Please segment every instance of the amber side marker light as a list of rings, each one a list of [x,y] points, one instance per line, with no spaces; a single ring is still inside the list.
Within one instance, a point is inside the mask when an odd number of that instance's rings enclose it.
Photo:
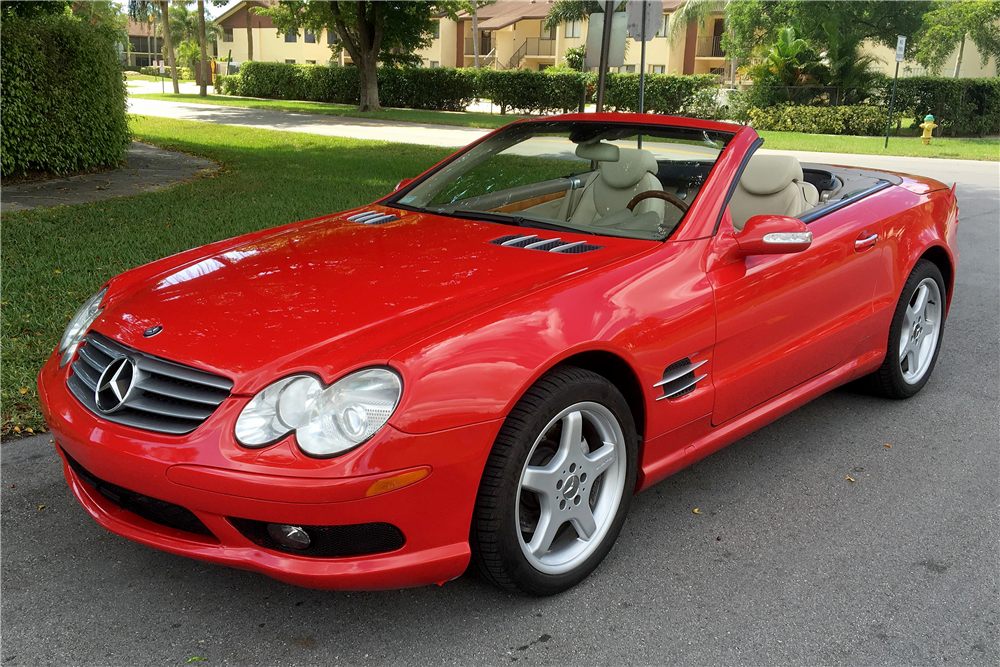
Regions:
[[[429,475],[431,472],[429,468],[421,468],[390,477],[378,480],[371,485],[366,492],[366,497],[376,496],[402,488],[417,482]]]

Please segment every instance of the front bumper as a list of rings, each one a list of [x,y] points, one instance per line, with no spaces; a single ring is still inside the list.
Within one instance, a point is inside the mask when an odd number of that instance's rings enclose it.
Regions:
[[[55,354],[39,374],[39,392],[45,417],[64,462],[64,472],[73,494],[95,520],[110,531],[163,551],[262,573],[285,582],[308,587],[344,590],[391,589],[445,582],[464,573],[470,557],[468,535],[474,502],[483,467],[501,422],[496,420],[428,434],[406,434],[387,425],[375,438],[358,449],[333,459],[319,460],[303,456],[290,438],[262,450],[245,450],[234,442],[231,425],[249,397],[230,397],[202,426],[186,436],[169,436],[107,422],[85,409],[65,387],[69,366],[60,369]],[[400,530],[405,540],[400,548],[385,553],[333,558],[306,556],[265,548],[251,541],[231,522],[231,518],[306,526],[353,526],[358,524],[389,523]],[[92,476],[121,488],[189,510],[212,534],[204,535],[164,525],[126,510],[97,491]],[[364,495],[375,481],[417,468],[431,470],[421,481],[371,498]],[[80,475],[66,460],[67,453],[85,473]]]

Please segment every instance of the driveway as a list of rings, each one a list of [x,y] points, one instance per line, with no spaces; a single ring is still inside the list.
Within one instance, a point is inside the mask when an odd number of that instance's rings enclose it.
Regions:
[[[70,495],[56,455],[45,435],[2,446],[2,665],[172,665],[203,657],[206,665],[456,664],[603,665],[613,664],[752,665],[998,665],[1000,659],[998,567],[1000,560],[1000,471],[998,415],[1000,266],[998,240],[1000,164],[840,156],[830,161],[912,171],[959,183],[961,257],[953,305],[935,375],[920,395],[904,403],[880,400],[846,388],[832,392],[640,494],[616,546],[592,578],[557,598],[535,599],[500,593],[468,574],[441,587],[352,594],[299,589],[256,574],[191,561],[129,542],[98,527]]]

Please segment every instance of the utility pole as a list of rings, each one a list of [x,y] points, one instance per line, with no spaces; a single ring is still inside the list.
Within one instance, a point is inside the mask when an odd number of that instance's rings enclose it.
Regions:
[[[596,110],[599,113],[603,111],[606,77],[608,65],[612,26],[615,2],[612,0],[606,0],[604,10],[604,20],[598,83],[597,87]]]

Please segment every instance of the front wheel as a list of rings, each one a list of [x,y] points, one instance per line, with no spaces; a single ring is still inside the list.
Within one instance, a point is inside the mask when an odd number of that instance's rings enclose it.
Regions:
[[[937,360],[945,322],[946,305],[944,280],[939,269],[931,261],[920,259],[904,285],[890,328],[886,357],[881,367],[871,376],[871,382],[877,393],[890,398],[902,399],[911,397],[920,391],[929,379]]]
[[[552,595],[570,588],[590,574],[610,550],[624,522],[637,479],[637,438],[631,413],[621,393],[604,377],[576,367],[561,367],[545,375],[525,395],[510,413],[496,440],[481,481],[470,539],[475,564],[486,579],[503,588],[538,595]]]

